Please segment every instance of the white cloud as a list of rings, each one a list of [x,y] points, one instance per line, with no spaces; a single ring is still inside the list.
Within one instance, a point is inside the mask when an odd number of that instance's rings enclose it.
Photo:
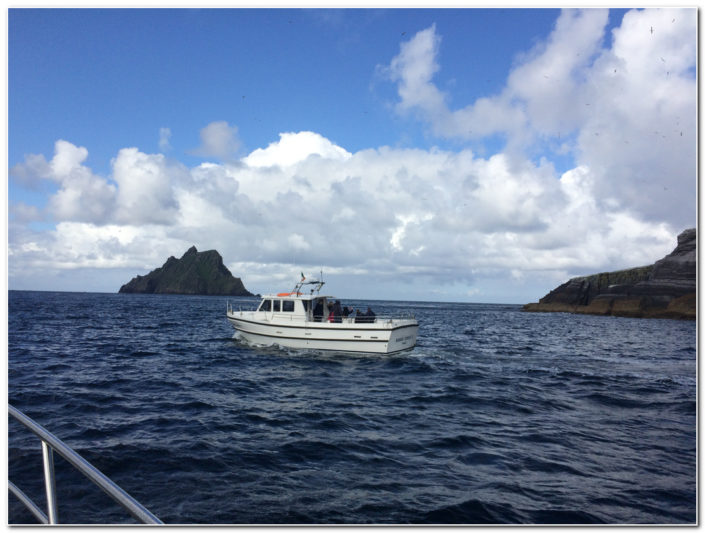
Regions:
[[[95,175],[83,163],[88,156],[88,150],[84,147],[78,147],[64,140],[58,140],[55,144],[54,157],[47,163],[43,155],[33,155],[27,156],[24,163],[16,165],[12,172],[13,176],[19,176],[22,181],[36,184],[42,180],[47,180],[59,183],[59,190],[50,197],[47,209],[57,220],[72,220],[90,222],[105,222],[109,217],[114,205],[116,191],[115,186],[105,179]]]
[[[647,10],[627,12],[621,27],[615,30],[612,50],[604,52],[591,70],[592,84],[605,90],[593,91],[595,111],[586,119],[578,137],[577,156],[579,163],[591,166],[600,198],[614,198],[626,209],[641,217],[654,220],[666,220],[677,225],[693,225],[695,220],[696,143],[697,90],[695,76],[696,10]]]
[[[311,156],[319,156],[324,159],[339,160],[344,160],[349,158],[351,154],[320,135],[311,131],[281,133],[279,141],[271,143],[266,149],[257,149],[242,160],[250,167],[291,166],[305,160]]]
[[[266,274],[257,265],[268,265],[273,280],[293,270],[358,273],[392,284],[398,279],[425,280],[433,284],[473,283],[485,277],[495,278],[503,273],[514,283],[530,283],[533,276],[558,271],[563,275],[649,263],[672,249],[675,235],[668,225],[645,222],[622,211],[604,212],[595,196],[594,178],[585,166],[556,177],[551,168],[524,161],[521,165],[501,154],[485,159],[476,157],[468,150],[452,151],[384,148],[360,151],[342,158],[343,148],[329,150],[329,156],[310,157],[291,166],[286,151],[273,144],[268,147],[272,166],[205,164],[191,169],[169,164],[161,154],[144,154],[133,148],[120,150],[113,164],[116,209],[110,223],[60,221],[52,234],[11,232],[11,280],[21,264],[27,269],[132,268],[133,275],[160,266],[169,255],[179,255],[194,243],[200,249],[218,249],[228,264],[250,265],[255,280]],[[265,291],[272,287],[253,286],[250,290]],[[247,282],[248,272],[234,271]],[[336,147],[326,139],[321,145]]]
[[[52,171],[52,175],[55,179],[60,180],[67,177],[79,169],[83,168],[81,164],[88,156],[88,150],[84,147],[77,147],[64,140],[60,140],[55,143],[55,153],[54,157],[50,163],[50,167]]]
[[[513,153],[539,145],[558,154],[571,154],[579,165],[588,168],[593,177],[598,196],[605,207],[618,206],[646,219],[667,221],[677,226],[693,225],[695,220],[696,102],[695,60],[697,11],[693,9],[648,9],[627,11],[621,25],[613,31],[611,42],[605,34],[607,11],[600,9],[570,10],[563,11],[548,39],[520,59],[515,69],[508,75],[506,87],[499,94],[480,98],[463,108],[452,110],[432,79],[439,68],[437,61],[440,43],[435,26],[422,30],[400,47],[400,51],[387,68],[393,80],[398,82],[399,111],[419,113],[437,136],[476,139],[499,132],[507,137],[507,149]],[[693,201],[682,205],[689,194]]]
[[[292,249],[297,250],[305,251],[311,248],[305,237],[297,233],[293,233],[288,237],[288,242]]]
[[[115,220],[127,224],[155,223],[172,224],[177,211],[177,205],[175,200],[173,187],[182,171],[181,166],[170,167],[165,157],[160,154],[144,154],[136,148],[123,148],[112,162],[113,178],[118,187],[116,202]]]
[[[222,161],[233,161],[241,147],[241,143],[238,136],[238,130],[236,126],[231,126],[225,121],[216,121],[209,124],[200,131],[201,145],[193,151],[194,154],[204,157],[213,157]]]
[[[60,140],[55,143],[54,157],[47,163],[42,155],[28,155],[23,163],[13,167],[13,176],[19,176],[22,181],[35,183],[45,180],[59,183],[59,189],[48,198],[46,211],[55,221],[77,221],[101,224],[115,223],[132,224],[160,223],[172,225],[177,206],[174,196],[174,188],[183,178],[190,179],[189,171],[179,164],[171,163],[161,154],[145,154],[134,148],[121,149],[112,161],[112,176],[108,179],[96,175],[83,163],[88,156],[88,150],[84,147],[78,147],[66,141]]]
[[[45,179],[52,180],[52,170],[49,164],[43,155],[39,154],[26,154],[24,163],[17,164],[10,169],[10,176],[20,184],[31,189],[36,189]]]
[[[62,220],[76,220],[94,222],[103,222],[112,208],[115,196],[115,187],[103,179],[95,177],[88,171],[78,171],[63,180],[61,189],[50,198],[49,208],[55,218]]]
[[[564,12],[550,37],[524,57],[507,77],[507,86],[500,94],[480,99],[459,110],[448,109],[448,99],[433,84],[441,41],[434,27],[423,30],[403,46],[387,70],[399,84],[399,111],[418,113],[440,135],[464,139],[483,133],[505,133],[514,149],[552,142],[573,154],[575,167],[559,174],[548,158],[535,162],[518,150],[481,157],[469,150],[375,148],[352,153],[313,131],[281,133],[279,139],[236,160],[237,128],[218,121],[202,129],[202,151],[221,160],[187,168],[159,154],[146,154],[133,147],[118,150],[108,178],[97,176],[86,165],[88,150],[59,140],[52,161],[33,154],[13,169],[13,179],[36,185],[45,182],[60,186],[42,214],[17,204],[9,233],[10,287],[30,275],[92,267],[125,273],[122,283],[163,263],[169,255],[180,255],[193,244],[200,250],[218,249],[230,269],[255,293],[285,288],[303,271],[312,276],[322,267],[327,279],[343,278],[364,297],[384,297],[374,286],[393,286],[401,298],[414,297],[401,284],[420,295],[438,294],[450,299],[476,296],[487,300],[524,301],[544,295],[535,292],[537,284],[548,289],[570,276],[652,263],[673,249],[677,232],[695,223],[693,205],[683,205],[695,192],[694,143],[681,138],[695,135],[693,60],[695,36],[693,11],[648,10],[629,12],[605,49],[604,11]],[[33,231],[26,223],[50,214],[57,228],[49,232]],[[651,139],[648,120],[656,120],[669,138]],[[655,48],[647,28],[653,26],[663,44]],[[644,47],[658,55],[653,66]],[[551,79],[558,80],[557,87],[544,85]],[[565,131],[562,141],[550,138]]]
[[[398,224],[393,231],[389,241],[392,248],[395,252],[400,252],[404,251],[404,239],[406,236],[408,228],[409,229],[431,220],[435,217],[432,213],[426,213],[422,215],[413,214],[409,215],[397,215],[396,217]],[[418,256],[425,247],[422,243],[421,245],[415,246],[411,252],[412,255]]]
[[[402,44],[400,54],[393,59],[389,67],[389,73],[392,79],[399,82],[398,90],[401,99],[397,106],[399,111],[404,112],[415,109],[422,111],[428,118],[442,120],[447,113],[445,97],[431,82],[433,76],[440,68],[435,59],[440,45],[440,38],[436,33],[434,24],[428,29],[418,32],[414,38]]]
[[[28,205],[20,201],[19,203],[15,204],[10,207],[10,215],[14,221],[24,223],[41,220],[42,216],[41,212],[35,205]]]

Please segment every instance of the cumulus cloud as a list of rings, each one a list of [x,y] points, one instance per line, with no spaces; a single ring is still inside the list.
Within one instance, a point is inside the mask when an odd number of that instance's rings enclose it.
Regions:
[[[59,190],[50,197],[47,209],[52,216],[59,220],[74,220],[90,222],[105,222],[114,206],[116,187],[105,179],[95,175],[83,163],[89,155],[86,147],[78,147],[64,140],[58,140],[55,144],[53,158],[47,162],[43,155],[33,155],[27,156],[24,163],[16,165],[11,171],[11,175],[21,181],[36,184],[43,180],[59,183]]]
[[[296,133],[281,133],[279,141],[271,143],[267,148],[255,150],[242,160],[251,167],[289,166],[305,160],[312,155],[326,159],[343,160],[349,158],[351,154],[315,132],[305,131]]]
[[[673,247],[673,232],[666,225],[641,221],[622,211],[603,212],[597,201],[593,176],[582,167],[556,177],[551,165],[536,165],[526,160],[521,167],[501,153],[486,159],[476,157],[470,150],[453,151],[382,148],[350,153],[319,136],[328,153],[295,161],[288,159],[287,146],[307,143],[311,132],[290,133],[268,147],[272,165],[258,166],[207,163],[191,169],[166,164],[163,155],[145,154],[132,148],[121,150],[113,163],[116,208],[111,223],[61,221],[50,235],[11,239],[12,262],[20,263],[22,257],[37,268],[53,263],[57,269],[89,265],[99,268],[157,267],[168,257],[196,243],[200,249],[218,248],[237,274],[280,276],[301,268],[379,277],[424,279],[436,285],[496,276],[503,272],[513,280],[522,279],[515,272],[550,272],[557,276],[602,268],[623,267],[651,262]]]
[[[323,268],[327,279],[346,277],[346,287],[359,287],[362,297],[385,297],[369,291],[363,279],[389,285],[427,283],[416,295],[426,298],[441,287],[461,288],[437,297],[513,301],[533,300],[570,276],[652,263],[673,249],[677,232],[695,223],[694,210],[682,203],[695,194],[694,147],[681,146],[681,138],[695,137],[693,60],[695,36],[693,11],[646,10],[629,12],[606,48],[604,11],[564,11],[550,37],[518,62],[502,92],[453,111],[447,99],[433,84],[441,38],[433,25],[402,45],[388,69],[399,88],[399,112],[416,113],[441,135],[466,139],[484,127],[486,132],[503,132],[518,150],[479,156],[471,150],[376,148],[350,152],[320,134],[308,131],[281,133],[279,139],[236,160],[236,127],[215,121],[202,131],[203,149],[220,160],[188,168],[163,156],[128,147],[118,151],[108,178],[97,176],[86,165],[88,150],[59,140],[52,160],[33,154],[12,170],[14,178],[23,183],[58,185],[43,214],[19,205],[9,231],[10,283],[32,273],[93,267],[123,273],[121,282],[155,267],[194,244],[200,249],[217,249],[250,290],[262,292],[286,286],[303,271],[312,274]],[[558,172],[549,157],[536,161],[530,156],[533,144],[554,142],[561,133],[576,165]],[[39,216],[51,216],[57,226],[49,232],[32,231],[26,222]],[[649,112],[672,130],[659,126],[669,139],[653,140],[646,124]],[[662,41],[657,53],[665,54],[654,67],[643,47],[655,52],[648,28],[652,25]],[[558,88],[545,85],[551,77],[561,80]]]
[[[543,153],[569,154],[592,174],[599,196],[606,207],[615,206],[651,220],[665,220],[677,226],[694,224],[695,201],[683,207],[683,199],[694,193],[696,149],[696,83],[695,79],[696,9],[650,9],[629,11],[611,36],[604,35],[608,11],[600,9],[570,10],[562,12],[550,36],[523,57],[509,74],[505,88],[497,94],[480,98],[463,108],[450,109],[444,96],[433,83],[440,43],[435,26],[423,30],[401,45],[399,53],[388,66],[391,79],[397,83],[399,112],[418,114],[428,123],[433,133],[447,138],[476,139],[499,133],[507,137],[507,150],[529,152],[538,145]]]
[[[46,209],[48,215],[58,222],[88,222],[96,224],[121,223],[147,224],[152,223],[173,224],[177,205],[174,199],[175,187],[188,171],[178,163],[169,163],[162,154],[144,154],[136,148],[123,148],[112,161],[112,174],[109,180],[93,173],[91,169],[83,164],[88,156],[88,150],[84,147],[78,147],[67,141],[60,140],[55,143],[54,157],[48,163],[42,154],[26,156],[25,162],[12,167],[11,175],[21,180],[35,183],[43,180],[58,183],[60,188],[49,197]]]
[[[32,190],[38,189],[45,179],[51,179],[51,168],[43,155],[39,154],[30,154],[25,156],[25,162],[14,166],[10,170],[10,177],[22,186]]]
[[[241,143],[238,136],[238,130],[236,126],[231,126],[225,121],[217,121],[209,124],[200,131],[200,135],[201,145],[191,153],[203,157],[212,157],[222,161],[233,161],[241,147]]]
[[[174,196],[173,186],[179,178],[182,168],[178,165],[171,168],[162,154],[144,154],[136,148],[125,148],[120,151],[112,163],[113,171],[113,178],[118,186],[116,201],[115,220],[124,223],[155,223],[172,224],[176,211],[177,206]]]
[[[439,69],[436,58],[440,44],[440,37],[436,34],[435,23],[430,28],[420,31],[408,42],[402,43],[400,53],[392,61],[388,70],[390,77],[395,81],[399,82],[398,89],[400,100],[396,108],[401,112],[412,110],[419,110],[424,117],[432,121],[442,121],[448,112],[444,94],[432,84],[432,78]]]
[[[10,207],[10,215],[12,219],[18,222],[25,223],[42,220],[43,216],[39,208],[33,205],[28,205],[22,202],[18,202]]]

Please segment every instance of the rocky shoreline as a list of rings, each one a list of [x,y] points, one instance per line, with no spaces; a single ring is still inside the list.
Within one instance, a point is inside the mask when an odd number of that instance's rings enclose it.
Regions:
[[[696,288],[696,260],[697,240],[695,227],[684,231],[678,237],[678,243],[673,252],[652,265],[618,271],[573,278],[555,289],[535,303],[526,304],[522,310],[532,312],[565,312],[583,314],[606,315],[641,318],[665,318],[695,320],[697,307]]]

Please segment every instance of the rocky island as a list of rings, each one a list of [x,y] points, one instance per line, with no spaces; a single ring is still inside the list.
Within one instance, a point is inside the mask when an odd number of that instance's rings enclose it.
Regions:
[[[198,252],[194,245],[179,259],[170,256],[162,267],[156,269],[144,276],[138,275],[119,289],[119,293],[147,293],[170,294],[210,295],[245,296],[254,296],[246,290],[240,278],[234,277],[224,264],[221,255],[215,250]]]
[[[548,312],[564,312],[644,318],[658,318],[695,319],[697,306],[696,291],[696,228],[684,230],[678,237],[677,246],[673,252],[652,265],[618,271],[573,278],[555,289],[535,303],[526,304],[523,311]]]

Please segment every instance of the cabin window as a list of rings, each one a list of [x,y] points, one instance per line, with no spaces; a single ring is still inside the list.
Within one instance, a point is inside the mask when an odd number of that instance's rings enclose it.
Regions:
[[[279,300],[274,300],[273,302],[274,306],[273,310],[275,311],[273,312],[280,312],[280,307],[281,301]]]
[[[295,302],[290,300],[286,300],[282,302],[282,311],[285,312],[293,312],[294,310],[294,306]]]
[[[302,304],[304,308],[305,311],[308,312],[310,308],[310,303],[312,303],[308,300],[302,300]]]
[[[259,311],[271,311],[271,300],[264,300],[260,306]]]

